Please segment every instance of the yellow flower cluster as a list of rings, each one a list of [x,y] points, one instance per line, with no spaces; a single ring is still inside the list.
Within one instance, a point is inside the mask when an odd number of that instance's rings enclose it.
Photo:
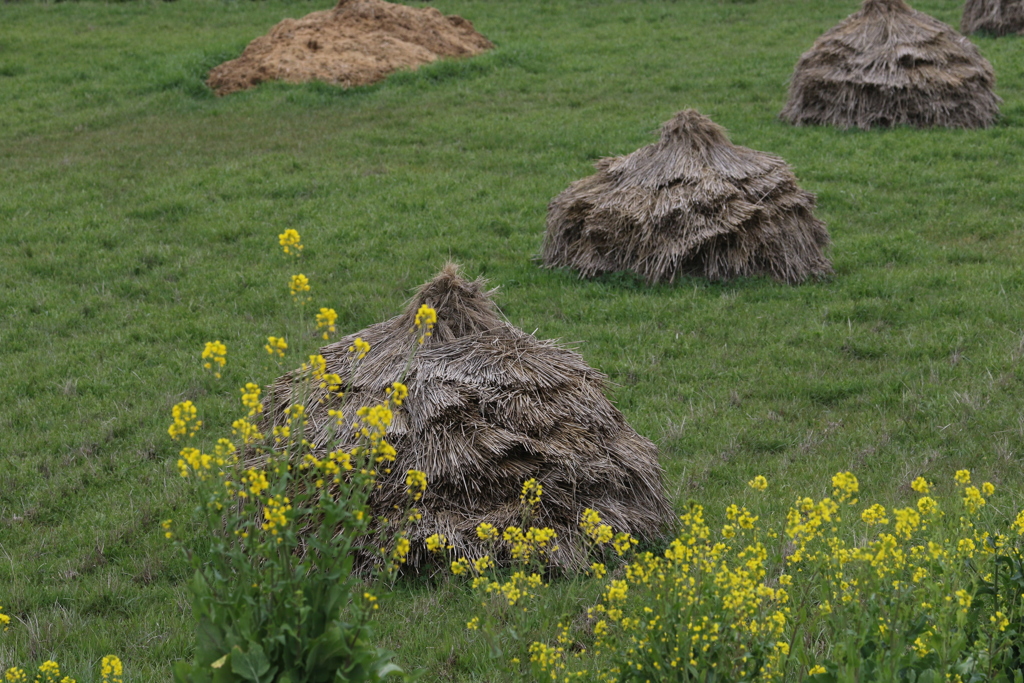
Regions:
[[[443,534],[435,533],[425,539],[426,546],[429,552],[437,553],[452,548],[447,539]]]
[[[407,494],[415,501],[420,500],[427,487],[427,478],[425,473],[411,468],[407,473],[406,480]]]
[[[415,318],[414,325],[418,334],[418,343],[422,344],[425,343],[427,337],[431,336],[433,327],[437,321],[437,314],[435,309],[424,304],[418,310]]]
[[[0,612],[0,625],[3,631],[8,631],[11,620],[10,616],[5,614],[1,610]],[[0,604],[0,610],[3,608]]]
[[[61,676],[59,665],[54,660],[48,660],[39,666],[32,683],[76,683],[74,679],[67,676]],[[10,667],[5,673],[4,679],[6,683],[29,683],[28,673],[24,669],[17,667]]]
[[[244,407],[248,409],[248,416],[251,417],[263,411],[264,407],[260,400],[261,389],[259,385],[255,383],[250,382],[240,389],[241,395],[241,401]]]
[[[211,371],[217,379],[221,378],[221,371],[224,367],[226,363],[226,356],[227,352],[226,345],[218,340],[213,342],[207,342],[201,355],[204,369]]]
[[[302,364],[301,370],[310,372],[313,380],[318,383],[318,387],[338,397],[342,396],[341,389],[342,381],[338,374],[327,372],[326,359],[319,354],[309,356],[309,364]]]
[[[288,347],[286,340],[282,337],[269,336],[267,339],[268,343],[263,347],[271,356],[276,355],[283,358]]]
[[[232,422],[232,434],[238,436],[242,439],[243,444],[250,445],[258,442],[263,439],[263,434],[258,430],[257,426],[247,419],[241,418]]]
[[[299,233],[294,229],[287,229],[278,236],[280,245],[284,254],[297,257],[301,255],[303,247]]]
[[[300,273],[292,276],[289,281],[289,289],[294,301],[301,305],[309,301],[310,297],[306,294],[311,291],[309,280],[305,275]]]
[[[758,491],[763,491],[767,489],[768,485],[767,479],[762,475],[758,475],[748,482],[748,486]]]
[[[858,501],[856,497],[859,490],[859,483],[856,477],[850,472],[842,472],[834,475],[832,479],[833,491],[832,495],[837,498],[840,503],[846,502],[851,505],[855,505]]]
[[[214,458],[207,454],[202,453],[199,449],[188,447],[181,449],[177,462],[177,466],[181,477],[186,478],[193,475],[200,480],[205,480],[208,476],[214,462]]]
[[[102,658],[101,667],[101,676],[104,683],[122,683],[123,667],[121,660],[117,657],[113,655],[107,655]]]
[[[357,337],[348,349],[349,353],[353,354],[356,360],[362,360],[370,352],[370,345],[360,337]]]
[[[552,529],[545,527],[541,528],[531,527],[525,530],[514,526],[509,526],[503,531],[502,538],[510,546],[510,553],[514,561],[526,564],[535,558],[542,558],[550,553],[558,550],[558,546],[554,544],[558,534]]]
[[[611,542],[614,536],[614,532],[611,526],[602,523],[601,515],[593,509],[588,508],[583,511],[581,516],[580,527],[591,541],[597,544],[602,545]]]
[[[190,438],[194,436],[202,425],[202,421],[197,420],[197,409],[191,401],[184,401],[173,406],[172,411],[172,423],[168,429],[168,433],[172,439],[176,440],[182,437],[186,436]]]
[[[316,317],[316,328],[318,331],[323,330],[322,337],[325,340],[329,340],[330,336],[336,333],[336,323],[338,315],[333,308],[326,308],[322,307]]]
[[[520,498],[522,504],[532,507],[537,505],[540,501],[543,491],[542,485],[534,478],[530,478],[525,481],[522,486]]]
[[[267,499],[262,510],[264,521],[261,528],[277,538],[278,544],[282,540],[279,536],[280,531],[284,529],[288,524],[288,514],[292,509],[289,498],[278,494]]]

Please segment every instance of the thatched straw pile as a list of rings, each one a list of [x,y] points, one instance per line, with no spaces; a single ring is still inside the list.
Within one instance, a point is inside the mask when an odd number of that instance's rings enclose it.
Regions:
[[[821,36],[797,63],[790,86],[788,102],[779,116],[794,125],[827,124],[844,128],[890,127],[905,124],[922,127],[984,128],[989,126],[997,119],[1000,100],[993,92],[994,76],[992,67],[973,44],[946,24],[909,7],[903,0],[865,0],[861,9]]]
[[[470,22],[458,16],[445,16],[433,8],[419,8],[378,0],[340,0],[333,9],[313,12],[300,19],[285,19],[273,27],[269,33],[253,40],[239,57],[219,65],[210,72],[207,83],[219,96],[250,88],[267,81],[278,80],[294,83],[321,81],[347,88],[375,83],[398,69],[413,69],[445,57],[463,57],[481,54],[494,46],[475,30]]]
[[[410,395],[397,411],[387,438],[398,452],[392,474],[383,478],[370,503],[376,514],[386,513],[405,501],[404,475],[411,467],[425,472],[430,483],[419,507],[423,520],[413,529],[411,563],[414,567],[426,561],[423,539],[437,532],[447,536],[456,553],[475,558],[486,552],[474,529],[483,521],[501,528],[522,523],[520,496],[523,481],[536,477],[545,488],[534,525],[555,528],[561,549],[551,558],[557,566],[578,567],[583,560],[578,543],[580,514],[587,506],[596,509],[614,529],[647,538],[655,536],[671,511],[663,492],[655,445],[637,434],[604,395],[605,376],[589,367],[579,354],[521,331],[501,318],[482,280],[466,281],[451,263],[436,278],[422,286],[403,314],[372,326],[320,349],[329,370],[352,382],[343,410],[354,417],[357,408],[383,402],[386,388],[400,376],[416,340],[410,333],[418,307],[425,303],[436,309],[439,318],[432,334],[417,353],[406,380]],[[322,450],[330,432],[329,408],[336,408],[337,399],[319,403],[325,393],[307,388],[310,417],[307,438]],[[271,420],[284,424],[283,409],[291,403],[296,374],[282,376],[270,389]],[[349,347],[357,336],[369,343],[372,349],[351,378]]]
[[[791,284],[832,273],[829,260],[822,254],[830,239],[823,223],[814,217],[815,196],[800,189],[790,168],[778,157],[731,144],[724,129],[694,110],[685,110],[663,125],[660,141],[622,157],[601,159],[596,165],[598,173],[573,183],[549,204],[543,258],[545,266],[576,268],[582,278],[620,270],[634,270],[649,283],[669,281],[684,275],[703,276],[713,280],[765,274]]]
[[[982,31],[990,33],[996,36],[1001,36],[1013,33],[1024,35],[1024,0],[966,0],[961,21],[961,31],[966,34]]]

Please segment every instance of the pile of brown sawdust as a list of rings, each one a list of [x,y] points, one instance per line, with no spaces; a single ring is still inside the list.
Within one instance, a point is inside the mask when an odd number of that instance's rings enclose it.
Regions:
[[[400,69],[413,69],[443,57],[462,57],[480,54],[493,47],[492,43],[476,31],[470,22],[458,16],[445,16],[433,8],[415,8],[378,0],[341,0],[333,9],[314,12],[300,19],[285,19],[272,28],[269,34],[253,40],[238,58],[221,64],[210,72],[207,83],[219,96],[250,88],[270,79],[296,83],[317,80],[347,87],[371,84]]]

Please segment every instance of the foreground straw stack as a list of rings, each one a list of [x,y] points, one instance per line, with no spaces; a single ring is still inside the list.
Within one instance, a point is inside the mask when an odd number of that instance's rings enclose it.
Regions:
[[[543,260],[547,267],[568,267],[579,271],[580,277],[592,277],[609,272],[632,269],[649,283],[671,282],[684,275],[702,276],[715,281],[764,274],[791,284],[832,273],[831,266],[823,252],[830,239],[823,223],[814,217],[815,196],[799,188],[795,177],[782,158],[731,144],[724,129],[694,110],[685,110],[663,125],[660,141],[626,156],[602,159],[595,165],[599,173],[575,182],[549,204]]]
[[[816,124],[850,128],[890,127],[905,124],[921,127],[983,128],[992,125],[998,116],[999,99],[994,92],[994,74],[991,64],[983,58],[977,47],[946,24],[909,7],[903,0],[865,0],[861,9],[821,36],[797,63],[790,86],[788,102],[779,116],[794,125]]]
[[[520,492],[525,479],[537,478],[545,490],[533,525],[551,527],[557,532],[560,549],[551,558],[555,565],[578,568],[585,559],[577,543],[580,515],[585,508],[597,509],[612,528],[644,538],[654,537],[671,513],[664,495],[655,445],[636,433],[603,394],[605,376],[589,367],[578,353],[526,334],[501,318],[482,280],[468,281],[450,264],[437,277],[422,287],[403,314],[320,349],[328,369],[351,385],[344,402],[345,414],[354,416],[358,407],[381,403],[388,386],[399,377],[417,340],[409,334],[417,311],[423,303],[435,308],[439,317],[433,332],[416,354],[405,382],[410,394],[396,414],[387,437],[398,453],[390,475],[384,476],[369,503],[375,514],[384,514],[405,501],[405,472],[410,468],[426,472],[429,486],[419,505],[423,520],[415,526],[410,564],[414,567],[427,560],[423,540],[433,534],[442,533],[454,547],[452,554],[475,558],[488,552],[474,531],[484,521],[500,529],[523,524]],[[271,420],[285,424],[284,409],[305,393],[310,418],[307,438],[317,446],[315,452],[322,456],[333,422],[327,411],[341,404],[313,387],[295,385],[298,377],[294,372],[279,379],[270,389]],[[372,348],[353,376],[349,347],[360,336]]]

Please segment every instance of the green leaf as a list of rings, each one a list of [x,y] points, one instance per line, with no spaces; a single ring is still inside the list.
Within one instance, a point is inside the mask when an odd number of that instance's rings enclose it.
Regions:
[[[270,664],[262,648],[259,644],[249,641],[249,652],[244,652],[236,645],[232,652],[231,663],[231,670],[244,679],[257,683],[270,677]]]

